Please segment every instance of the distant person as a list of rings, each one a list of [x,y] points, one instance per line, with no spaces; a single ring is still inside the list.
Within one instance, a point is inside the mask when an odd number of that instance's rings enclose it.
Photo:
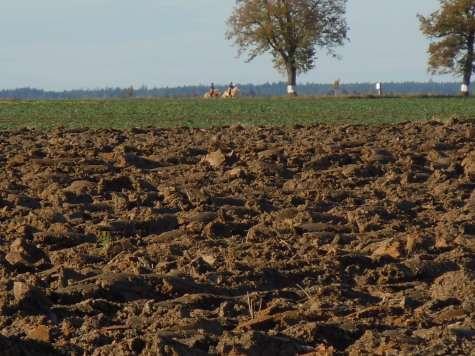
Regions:
[[[212,82],[210,86],[209,93],[211,97],[215,95],[215,89],[214,82]]]
[[[228,91],[229,96],[232,96],[232,93],[235,87],[232,81],[229,85],[228,90]]]

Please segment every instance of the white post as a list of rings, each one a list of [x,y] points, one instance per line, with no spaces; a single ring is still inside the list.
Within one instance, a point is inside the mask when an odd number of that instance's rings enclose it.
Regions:
[[[463,95],[467,95],[469,91],[469,89],[468,85],[464,84],[462,84],[461,87],[461,92]]]
[[[288,85],[287,88],[287,93],[290,95],[294,95],[296,91],[295,90],[295,86],[291,85]]]
[[[381,96],[382,94],[382,84],[381,82],[377,82],[376,85],[376,90],[378,95]]]

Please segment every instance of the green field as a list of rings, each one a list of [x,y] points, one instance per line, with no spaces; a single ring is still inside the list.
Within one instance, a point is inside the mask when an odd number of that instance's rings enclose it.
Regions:
[[[67,127],[114,128],[145,127],[149,126],[162,127],[189,126],[196,127],[206,127],[235,124],[252,125],[283,125],[325,123],[392,123],[411,120],[446,119],[453,117],[464,119],[475,119],[475,98],[437,97],[406,97],[402,98],[268,98],[221,100],[183,99],[152,99],[104,100],[38,101],[0,101],[0,129],[32,128],[45,129],[61,126]]]

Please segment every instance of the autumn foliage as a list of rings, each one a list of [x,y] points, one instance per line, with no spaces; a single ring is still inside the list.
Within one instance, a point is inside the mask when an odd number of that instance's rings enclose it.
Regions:
[[[469,87],[474,67],[475,19],[475,0],[440,0],[441,8],[428,16],[419,15],[421,30],[426,36],[433,40],[428,49],[429,57],[428,67],[430,72],[434,74],[439,73],[452,73],[463,77],[463,83]]]
[[[331,55],[335,55],[335,48],[343,44],[347,38],[348,27],[345,19],[346,5],[347,0],[242,0],[237,3],[231,16],[228,20],[227,38],[234,41],[235,45],[239,48],[239,54],[247,53],[249,61],[262,54],[268,53],[272,55],[275,68],[282,72],[287,74],[289,86],[295,86],[297,74],[302,73],[314,68],[319,49],[325,48]]]

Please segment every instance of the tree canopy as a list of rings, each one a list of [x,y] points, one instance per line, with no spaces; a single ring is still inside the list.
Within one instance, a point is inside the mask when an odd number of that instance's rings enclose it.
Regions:
[[[345,18],[347,0],[241,0],[237,3],[231,16],[228,20],[228,30],[225,36],[234,42],[239,49],[239,55],[247,54],[249,62],[261,54],[268,53],[272,55],[275,68],[288,75],[288,86],[295,86],[297,74],[305,72],[314,68],[319,48],[325,48],[329,54],[335,56],[335,48],[342,45],[347,38],[348,28]]]
[[[439,73],[442,74],[451,73],[457,75],[463,76],[463,83],[468,86],[473,72],[475,32],[475,0],[440,0],[441,8],[428,16],[418,15],[420,23],[421,31],[428,37],[433,40],[428,49],[429,56],[428,68],[431,73],[435,74]]]

